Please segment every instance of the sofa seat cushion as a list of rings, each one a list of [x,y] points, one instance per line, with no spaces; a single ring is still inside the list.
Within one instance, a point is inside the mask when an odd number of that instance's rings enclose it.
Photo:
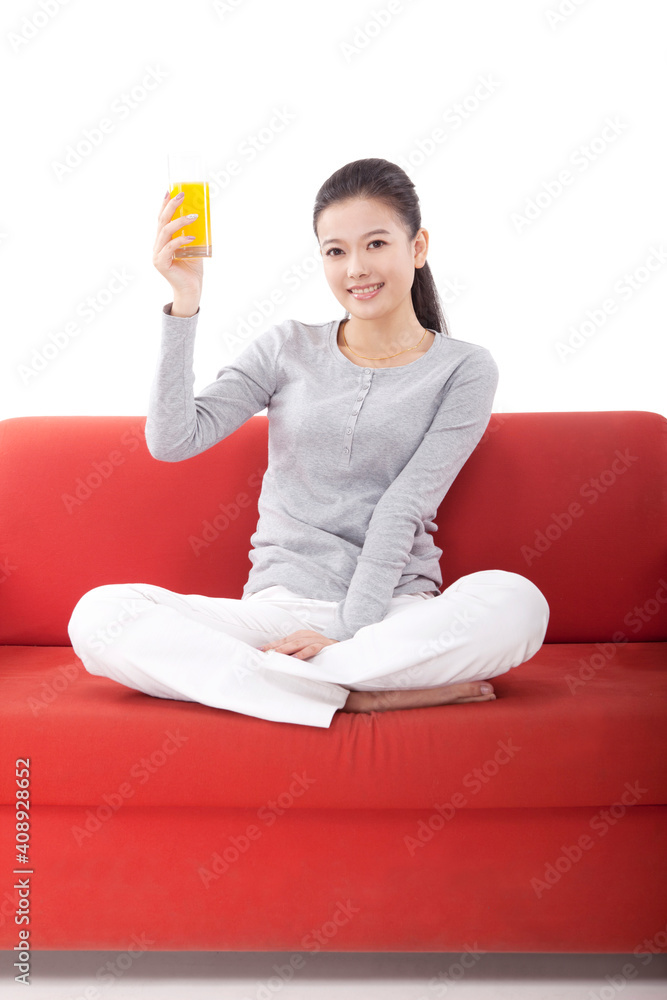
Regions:
[[[271,808],[429,808],[439,804],[441,816],[459,808],[596,806],[667,803],[667,735],[664,723],[667,688],[667,642],[545,644],[531,660],[493,679],[496,701],[364,714],[336,712],[328,729],[268,721],[195,703],[155,698],[87,672],[70,646],[7,646],[0,649],[0,675],[3,693],[3,745],[5,759],[30,756],[33,804],[81,805],[109,811],[123,804]],[[15,790],[8,767],[0,776],[1,803],[13,803]]]

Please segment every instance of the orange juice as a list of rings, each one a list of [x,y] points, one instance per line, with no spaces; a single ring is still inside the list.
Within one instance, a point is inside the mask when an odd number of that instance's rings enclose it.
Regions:
[[[174,197],[181,192],[185,194],[180,206],[176,208],[172,220],[193,213],[197,213],[199,217],[173,234],[172,239],[182,236],[191,235],[195,237],[193,241],[178,248],[173,256],[177,259],[195,257],[212,257],[212,251],[210,217],[210,203],[208,182],[184,182],[171,184],[170,197]]]

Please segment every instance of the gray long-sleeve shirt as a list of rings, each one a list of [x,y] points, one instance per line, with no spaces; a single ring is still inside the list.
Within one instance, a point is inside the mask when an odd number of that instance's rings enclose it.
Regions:
[[[437,332],[429,351],[406,365],[390,368],[362,368],[346,358],[336,342],[341,319],[314,325],[290,319],[269,327],[218,372],[216,380],[194,395],[193,355],[199,311],[193,317],[172,317],[170,302],[163,307],[161,350],[151,390],[145,433],[150,454],[162,461],[180,461],[199,454],[231,434],[253,415],[267,407],[269,423],[268,464],[258,501],[259,517],[249,556],[252,566],[242,596],[279,584],[302,596],[339,603],[327,637],[341,641],[353,636],[359,628],[382,620],[393,596],[439,589],[442,583],[439,561],[442,551],[433,541],[437,508],[487,427],[498,380],[498,367],[487,348]]]

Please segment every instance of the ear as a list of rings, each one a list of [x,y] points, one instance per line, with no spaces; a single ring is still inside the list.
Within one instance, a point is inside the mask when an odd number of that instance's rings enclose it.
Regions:
[[[413,250],[415,262],[415,267],[423,267],[426,261],[428,251],[429,235],[427,229],[420,228],[413,242]]]

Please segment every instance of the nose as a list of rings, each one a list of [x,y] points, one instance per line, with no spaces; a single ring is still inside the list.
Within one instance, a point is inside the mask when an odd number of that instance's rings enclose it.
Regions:
[[[355,281],[363,276],[367,276],[368,272],[366,272],[364,262],[360,259],[356,260],[351,256],[348,266],[348,275],[351,280]]]

